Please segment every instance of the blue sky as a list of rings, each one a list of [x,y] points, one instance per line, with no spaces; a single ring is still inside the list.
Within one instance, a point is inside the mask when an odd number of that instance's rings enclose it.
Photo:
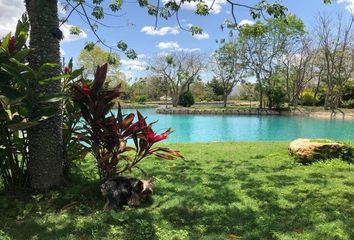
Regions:
[[[227,37],[228,31],[221,32],[220,25],[226,19],[231,19],[230,11],[231,9],[225,0],[216,0],[211,14],[207,16],[198,16],[193,13],[193,5],[185,6],[179,17],[182,25],[187,28],[189,23],[195,25],[202,27],[205,33],[202,36],[194,37],[188,32],[181,30],[178,26],[176,19],[172,18],[167,21],[159,18],[157,31],[153,31],[155,19],[147,14],[145,9],[139,7],[137,1],[131,0],[123,1],[123,9],[115,14],[123,16],[117,17],[105,16],[103,23],[108,25],[119,26],[118,28],[107,28],[100,26],[98,32],[108,45],[115,45],[120,40],[127,42],[130,48],[133,48],[139,55],[138,60],[129,60],[124,57],[124,54],[120,54],[122,58],[122,69],[128,77],[144,76],[143,70],[150,57],[155,56],[164,52],[181,50],[188,51],[197,51],[209,54],[218,47],[215,40]],[[282,0],[283,4],[288,7],[289,11],[295,14],[303,20],[309,29],[314,25],[315,16],[320,12],[326,11],[334,14],[339,11],[343,11],[348,13],[354,14],[354,0],[340,0],[330,5],[323,4],[323,0]],[[68,32],[68,27],[61,27],[66,37],[61,43],[62,55],[67,60],[72,57],[76,59],[80,51],[85,45],[86,41],[96,41],[94,36],[86,24],[84,24],[77,14],[73,14],[70,18],[67,24],[80,26],[84,32],[79,36],[69,36]],[[0,35],[12,28],[20,14],[24,9],[22,0],[0,0]],[[239,22],[243,20],[251,20],[248,9],[238,8],[236,14]],[[255,0],[240,0],[236,2],[252,5],[258,1]],[[61,15],[65,17],[65,11],[61,10]],[[211,0],[205,2],[211,2]]]

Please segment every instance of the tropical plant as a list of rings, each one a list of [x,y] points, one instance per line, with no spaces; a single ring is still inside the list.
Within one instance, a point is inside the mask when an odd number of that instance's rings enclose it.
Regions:
[[[163,147],[153,147],[154,144],[167,138],[172,131],[168,129],[161,134],[156,134],[152,129],[152,124],[147,124],[144,117],[137,111],[138,121],[133,123],[136,114],[132,113],[123,116],[120,105],[116,115],[113,114],[112,109],[118,96],[121,94],[119,85],[112,89],[107,89],[104,84],[106,79],[107,69],[107,64],[97,67],[94,82],[82,81],[77,82],[73,87],[74,95],[73,99],[80,107],[84,123],[84,130],[79,134],[79,138],[83,145],[89,148],[96,160],[101,180],[106,179],[114,175],[129,171],[145,158],[150,155],[154,155],[160,158],[171,160],[182,156],[179,152]],[[128,139],[133,139],[134,146],[127,146]],[[135,152],[132,158],[128,153],[130,151]]]
[[[1,40],[0,51],[0,178],[6,190],[13,190],[20,187],[26,187],[29,183],[29,176],[28,172],[29,166],[29,144],[28,134],[29,130],[36,126],[44,120],[52,117],[57,112],[52,104],[62,100],[63,96],[59,94],[47,94],[44,92],[36,93],[31,90],[30,84],[34,83],[40,86],[45,86],[55,81],[60,80],[61,76],[46,78],[43,73],[53,68],[57,67],[57,65],[48,63],[44,64],[36,71],[29,67],[26,60],[32,50],[24,47],[28,37],[29,23],[24,16],[21,21],[19,21],[14,35],[8,34]]]

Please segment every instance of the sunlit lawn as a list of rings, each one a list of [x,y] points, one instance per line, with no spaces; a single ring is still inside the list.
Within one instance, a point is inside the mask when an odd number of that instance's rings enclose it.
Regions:
[[[102,212],[104,202],[98,191],[98,182],[92,160],[78,163],[74,171],[74,185],[59,191],[52,191],[45,195],[34,195],[28,199],[20,201],[0,195],[0,239],[149,239],[349,239],[354,239],[354,167],[339,160],[334,160],[309,166],[303,166],[296,163],[287,155],[287,142],[257,142],[253,143],[235,142],[233,143],[176,144],[168,145],[183,152],[187,160],[168,161],[148,159],[142,166],[147,172],[156,177],[156,191],[152,205],[137,209],[129,209],[119,212]]]

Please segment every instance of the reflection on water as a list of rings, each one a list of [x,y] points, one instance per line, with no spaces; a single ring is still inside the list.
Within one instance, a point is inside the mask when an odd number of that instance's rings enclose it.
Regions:
[[[301,137],[310,138],[328,138],[342,140],[354,140],[354,121],[336,120],[329,120],[295,117],[273,116],[223,116],[219,115],[215,116],[199,115],[172,115],[156,114],[155,109],[140,109],[139,111],[145,116],[147,116],[147,122],[152,122],[158,120],[158,122],[154,125],[154,129],[161,132],[168,128],[175,130],[167,141],[172,142],[196,142],[219,141],[246,140],[252,141],[257,140],[290,140]],[[124,112],[130,112],[135,110],[125,108]]]

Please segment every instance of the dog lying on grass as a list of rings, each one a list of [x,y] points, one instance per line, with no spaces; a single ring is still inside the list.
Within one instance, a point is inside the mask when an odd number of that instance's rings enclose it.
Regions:
[[[121,176],[116,176],[109,179],[101,185],[101,192],[103,196],[106,200],[104,207],[104,211],[114,208],[120,208],[124,205],[128,205],[130,207],[137,207],[144,203],[152,200],[153,189],[154,187],[153,179],[147,180],[141,180],[134,178],[127,177]]]

